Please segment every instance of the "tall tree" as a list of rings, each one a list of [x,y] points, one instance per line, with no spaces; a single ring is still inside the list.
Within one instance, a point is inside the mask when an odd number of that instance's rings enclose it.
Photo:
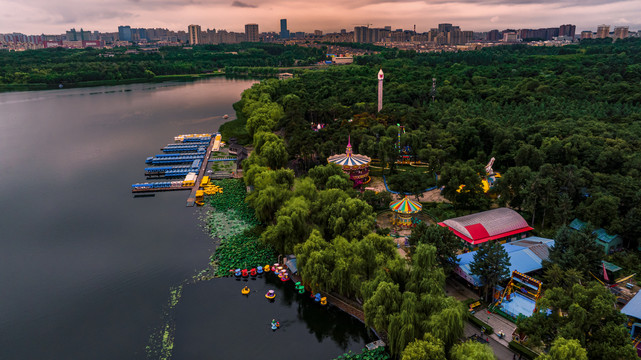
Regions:
[[[485,299],[489,301],[489,290],[494,288],[501,280],[509,277],[509,266],[511,265],[508,254],[499,242],[491,240],[480,246],[479,250],[474,255],[474,262],[470,265],[471,273],[480,277],[483,283],[485,294]]]
[[[403,350],[401,358],[403,360],[446,360],[444,345],[439,339],[428,333],[426,333],[423,340],[416,340],[408,344],[406,348]]]
[[[558,337],[553,343],[548,354],[537,357],[537,360],[588,360],[587,351],[583,348],[578,340],[572,339],[566,339],[562,337]]]
[[[450,360],[494,360],[496,359],[492,350],[488,345],[482,344],[475,341],[470,340],[458,345],[453,347],[450,353]]]
[[[449,229],[439,226],[431,226],[424,222],[422,222],[413,229],[411,234],[408,239],[411,246],[415,247],[419,244],[428,244],[434,246],[436,249],[436,256],[445,273],[448,274],[451,272],[458,262],[457,254],[460,246],[460,240]]]
[[[542,312],[536,312],[530,317],[517,320],[518,331],[528,334],[528,343],[535,346],[544,344],[549,346],[556,338],[575,339],[585,348],[589,359],[636,359],[636,352],[630,340],[629,333],[625,327],[626,317],[615,306],[615,297],[607,288],[593,281],[588,287],[577,284],[570,288],[553,288],[546,291],[544,295],[539,301],[539,309],[550,309],[550,313]]]
[[[558,230],[555,239],[555,246],[551,249],[549,258],[550,262],[558,265],[561,269],[566,270],[573,268],[581,271],[584,276],[589,277],[589,271],[598,271],[603,253],[602,248],[596,244],[596,238],[589,227],[579,231],[570,228],[566,226]]]

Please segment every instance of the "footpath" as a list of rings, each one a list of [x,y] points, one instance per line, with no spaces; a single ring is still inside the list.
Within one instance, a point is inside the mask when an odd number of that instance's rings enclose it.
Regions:
[[[507,347],[512,338],[512,334],[516,328],[516,325],[503,318],[495,314],[489,313],[484,309],[476,312],[473,316],[484,322],[489,324],[494,329],[494,333],[490,336],[482,335],[483,338],[487,340],[499,360],[509,360],[514,358],[515,353]],[[445,289],[447,295],[451,296],[460,301],[464,301],[470,299],[477,299],[480,297],[467,287],[451,279],[447,279]],[[465,328],[465,338],[475,335],[482,336],[479,329],[467,321]],[[505,338],[501,339],[495,334],[499,331],[505,332]]]

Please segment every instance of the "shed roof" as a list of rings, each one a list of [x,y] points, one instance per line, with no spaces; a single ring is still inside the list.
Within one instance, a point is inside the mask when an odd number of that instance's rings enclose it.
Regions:
[[[641,292],[638,292],[621,310],[622,313],[628,316],[633,317],[637,319],[641,319]]]
[[[593,234],[601,241],[605,243],[609,243],[618,238],[618,234],[612,235],[608,234],[605,229],[600,228],[593,231]],[[579,231],[583,229],[587,224],[587,223],[576,218],[569,225],[569,227],[575,230]]]
[[[530,237],[514,243],[502,244],[508,255],[510,263],[509,270],[510,275],[515,270],[522,273],[527,273],[542,269],[542,261],[547,259],[549,255],[549,248],[554,245],[554,240],[534,237]],[[474,280],[474,285],[478,286],[482,285],[481,279],[477,276],[471,274],[470,265],[474,262],[473,258],[477,251],[473,251],[456,256],[459,260],[458,265],[462,272]],[[548,250],[544,251],[540,247],[544,247]],[[541,239],[540,242],[531,239]]]
[[[491,240],[525,232],[533,229],[527,223],[517,212],[508,208],[499,208],[478,213],[450,219],[443,221],[439,225],[448,227],[459,237],[472,244],[479,244]]]

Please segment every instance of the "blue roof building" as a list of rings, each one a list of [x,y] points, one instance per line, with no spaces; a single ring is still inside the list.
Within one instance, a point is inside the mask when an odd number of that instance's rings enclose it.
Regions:
[[[611,235],[607,233],[605,229],[599,228],[592,232],[596,237],[596,243],[603,248],[605,254],[609,254],[617,250],[622,248],[623,244],[623,239],[618,235]],[[575,230],[580,231],[586,227],[587,223],[582,221],[577,218],[572,221],[569,225],[569,227]]]
[[[549,249],[554,246],[554,240],[550,239],[532,236],[516,241],[502,245],[508,254],[510,263],[509,270],[510,275],[515,270],[521,273],[529,273],[541,269],[543,260],[549,259]],[[475,250],[464,254],[458,255],[459,263],[453,271],[475,287],[479,287],[483,285],[482,280],[477,276],[471,274],[470,266],[474,261]]]

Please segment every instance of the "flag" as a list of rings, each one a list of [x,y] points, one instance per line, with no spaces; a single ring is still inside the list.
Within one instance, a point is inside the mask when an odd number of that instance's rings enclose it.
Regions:
[[[603,274],[604,280],[609,281],[609,280],[605,266],[605,264],[606,263],[602,262],[603,268]]]

